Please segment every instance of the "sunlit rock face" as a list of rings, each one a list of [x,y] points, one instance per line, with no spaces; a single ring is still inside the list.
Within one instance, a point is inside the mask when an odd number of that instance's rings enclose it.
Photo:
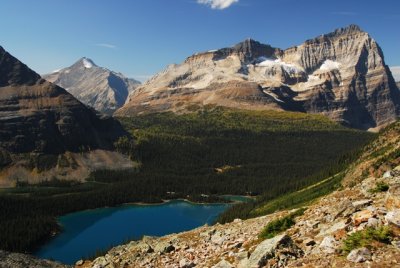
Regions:
[[[100,112],[110,115],[124,104],[128,96],[141,83],[133,79],[128,78],[121,74],[96,65],[91,59],[83,57],[71,66],[54,72],[44,76],[45,79],[65,89],[80,101]]]
[[[215,105],[247,109],[264,109],[289,110],[323,114],[347,126],[363,129],[379,127],[395,120],[399,112],[400,95],[389,69],[385,64],[382,51],[375,40],[357,26],[352,25],[307,41],[300,45],[283,50],[248,39],[232,47],[195,54],[187,58],[183,63],[171,65],[131,93],[125,105],[115,113],[120,116],[129,116],[145,112],[160,112],[165,111],[184,112],[198,106]]]

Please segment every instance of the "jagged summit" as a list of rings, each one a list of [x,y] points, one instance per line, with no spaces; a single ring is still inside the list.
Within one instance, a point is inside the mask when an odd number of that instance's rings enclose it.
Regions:
[[[347,126],[363,129],[379,127],[395,120],[400,112],[400,94],[394,82],[392,75],[385,63],[382,51],[376,41],[368,34],[355,25],[351,25],[307,41],[300,45],[283,50],[249,39],[243,41],[232,47],[195,54],[180,64],[172,65],[154,77],[130,95],[129,100],[116,114],[127,116],[142,112],[182,111],[191,106],[208,104],[247,109],[266,109],[289,110],[314,113],[321,113]]]
[[[84,103],[103,113],[111,114],[125,103],[127,96],[141,83],[135,80],[127,78],[121,74],[96,65],[92,59],[85,57],[83,57],[69,67],[57,71],[57,72],[43,76],[44,78],[66,89],[78,99]]]

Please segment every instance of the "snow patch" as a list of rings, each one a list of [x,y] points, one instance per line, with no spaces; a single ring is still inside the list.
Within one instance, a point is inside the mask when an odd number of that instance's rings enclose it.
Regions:
[[[83,60],[83,64],[85,68],[89,68],[88,69],[93,67],[93,63],[92,61],[85,58]]]
[[[315,82],[320,80],[320,78],[318,76],[314,75],[309,75],[308,78],[308,82]]]
[[[287,73],[292,74],[302,72],[302,69],[293,64],[290,64],[285,62],[278,58],[279,59],[274,59],[263,57],[261,57],[257,60],[260,62],[255,65],[257,66],[270,68],[279,67],[283,68]]]
[[[338,62],[333,61],[328,59],[329,60],[327,60],[321,65],[320,70],[329,71],[339,69],[339,68],[341,64]]]
[[[274,99],[279,102],[284,103],[284,101],[283,101],[277,97],[274,93],[269,92],[265,90],[263,90],[264,93],[270,96]]]
[[[53,73],[57,73],[61,71],[63,69],[57,69],[53,71],[51,72]]]

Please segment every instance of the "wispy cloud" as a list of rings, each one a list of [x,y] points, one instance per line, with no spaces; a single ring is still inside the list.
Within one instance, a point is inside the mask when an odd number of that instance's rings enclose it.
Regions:
[[[113,49],[117,48],[115,45],[106,43],[98,43],[96,44],[95,45],[95,46],[102,47],[106,48]]]
[[[336,15],[347,16],[353,16],[358,15],[358,13],[350,11],[334,11],[336,12],[331,12],[332,15]]]
[[[232,4],[237,3],[240,1],[238,0],[197,0],[197,3],[209,6],[213,9],[218,9],[220,10],[225,9],[231,6]]]
[[[390,67],[389,67],[391,71],[393,76],[396,81],[400,81],[400,66],[392,66]]]

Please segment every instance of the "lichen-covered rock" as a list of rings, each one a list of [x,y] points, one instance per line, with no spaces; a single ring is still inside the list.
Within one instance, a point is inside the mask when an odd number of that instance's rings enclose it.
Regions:
[[[372,256],[371,251],[367,248],[363,247],[361,248],[355,249],[350,252],[347,257],[347,260],[353,262],[357,263],[366,261],[371,260]]]

